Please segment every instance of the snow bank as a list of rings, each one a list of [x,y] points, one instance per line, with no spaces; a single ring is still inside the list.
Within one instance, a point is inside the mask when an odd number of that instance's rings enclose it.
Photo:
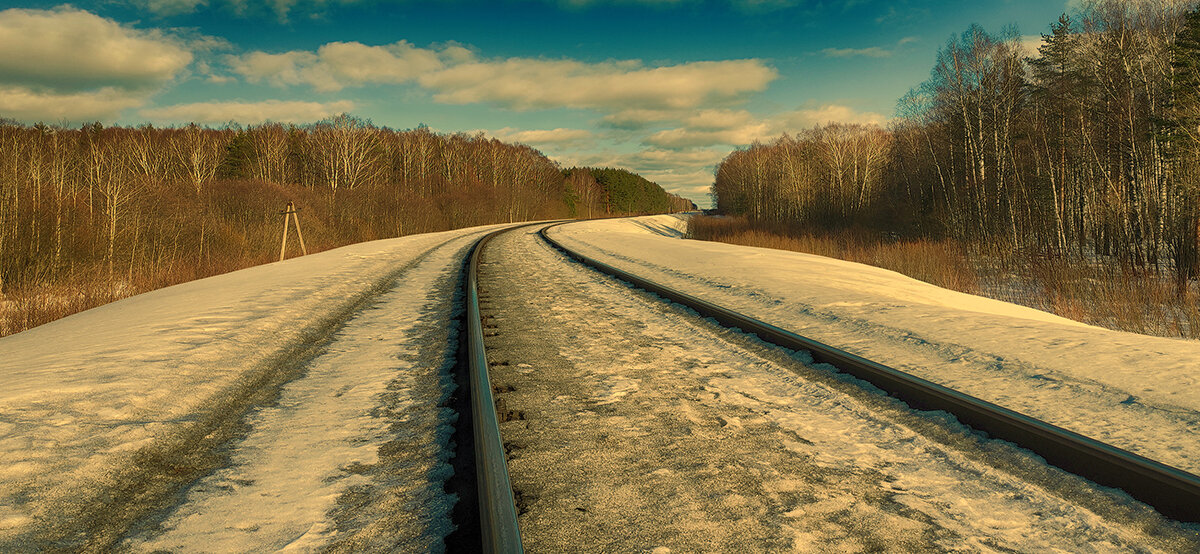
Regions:
[[[295,362],[297,354],[317,346],[363,300],[376,293],[404,268],[415,264],[432,248],[483,227],[364,243],[179,285],[132,297],[0,339],[0,475],[0,551],[55,540],[83,540],[77,527],[106,499],[125,494],[124,485],[129,479],[154,479],[155,475],[139,475],[137,470],[155,464],[151,458],[189,447],[189,441],[202,439],[213,421],[231,414],[221,413]],[[190,468],[167,467],[161,470],[185,472]]]
[[[1200,347],[1200,342],[1146,336],[1094,327],[1026,307],[944,289],[883,269],[809,254],[680,239],[686,216],[654,216],[624,220],[599,220],[561,226],[550,232],[565,244],[611,264],[826,343],[1198,474],[1200,469]]]

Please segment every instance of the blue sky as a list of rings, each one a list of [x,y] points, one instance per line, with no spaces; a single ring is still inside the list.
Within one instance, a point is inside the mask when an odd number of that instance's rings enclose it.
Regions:
[[[86,0],[73,3],[0,1],[0,116],[26,121],[175,125],[193,121],[214,126],[232,120],[248,125],[268,120],[304,123],[345,111],[398,130],[424,124],[443,132],[479,132],[532,145],[564,165],[605,165],[629,168],[704,205],[714,164],[736,147],[830,121],[886,124],[899,97],[926,78],[940,46],[974,22],[995,33],[1012,24],[1023,35],[1037,36],[1068,7],[1062,0],[953,1],[949,0],[490,0]]]

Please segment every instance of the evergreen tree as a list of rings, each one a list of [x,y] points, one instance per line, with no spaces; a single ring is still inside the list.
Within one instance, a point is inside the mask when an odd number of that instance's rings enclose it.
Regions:
[[[1042,148],[1034,148],[1045,157],[1047,172],[1042,194],[1038,195],[1053,212],[1055,245],[1061,250],[1082,232],[1079,217],[1074,217],[1069,208],[1079,205],[1081,194],[1071,170],[1078,165],[1073,158],[1078,155],[1080,138],[1073,130],[1086,94],[1086,76],[1079,66],[1079,37],[1072,27],[1072,21],[1067,14],[1062,14],[1056,23],[1051,24],[1051,34],[1043,34],[1043,45],[1039,47],[1039,57],[1030,60],[1033,78],[1032,94],[1034,105],[1040,108],[1039,115],[1044,127]]]
[[[1171,52],[1174,75],[1170,119],[1164,126],[1163,140],[1168,142],[1166,150],[1172,161],[1175,198],[1177,214],[1171,247],[1178,281],[1181,286],[1190,278],[1200,275],[1200,248],[1197,244],[1197,228],[1200,221],[1200,119],[1200,8],[1186,13],[1184,23],[1177,35]]]
[[[254,160],[254,150],[250,135],[245,131],[239,130],[225,147],[225,156],[218,168],[217,175],[222,178],[229,179],[242,179],[251,177],[251,165]]]

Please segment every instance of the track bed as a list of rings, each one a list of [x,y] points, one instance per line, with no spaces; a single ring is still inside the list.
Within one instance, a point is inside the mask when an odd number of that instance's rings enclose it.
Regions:
[[[984,440],[954,422],[913,411],[899,403],[807,365],[804,359],[704,320],[572,262],[540,240],[532,230],[504,234],[485,251],[481,282],[492,376],[526,548],[532,551],[566,551],[595,548],[611,551],[736,551],[888,548],[911,551],[961,549],[1177,550],[1196,547],[1189,535],[1144,506],[1119,495],[1111,495],[1001,442]]]

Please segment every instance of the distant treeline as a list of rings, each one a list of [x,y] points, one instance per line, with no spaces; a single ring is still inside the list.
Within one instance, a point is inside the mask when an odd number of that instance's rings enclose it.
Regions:
[[[602,214],[672,213],[699,209],[692,201],[666,192],[658,185],[628,170],[611,168],[570,168],[565,174],[569,187],[574,194],[573,199],[578,205],[579,217],[593,217]]]
[[[1200,20],[1194,1],[1162,0],[1089,0],[1072,16],[1063,15],[1044,37],[1036,55],[1028,57],[1015,30],[993,35],[974,25],[942,47],[930,77],[901,100],[895,121],[885,130],[871,126],[829,125],[733,152],[719,165],[713,190],[719,210],[766,221],[787,222],[812,228],[865,227],[913,236],[940,237],[1049,255],[1104,256],[1140,270],[1173,270],[1181,280],[1200,274],[1197,251],[1197,223],[1200,218]]]
[[[344,114],[308,126],[266,124],[249,127],[202,128],[106,127],[96,123],[73,129],[0,121],[0,302],[1,313],[16,299],[42,289],[60,287],[61,296],[98,288],[81,308],[103,302],[103,295],[120,296],[277,259],[285,203],[295,201],[309,252],[361,241],[499,222],[568,217],[668,211],[673,204],[662,189],[650,183],[653,192],[627,201],[625,180],[581,182],[535,149],[477,135],[435,133],[424,127],[402,131],[377,127],[361,119]],[[17,331],[47,318],[30,314],[28,321],[0,325],[0,334]]]

